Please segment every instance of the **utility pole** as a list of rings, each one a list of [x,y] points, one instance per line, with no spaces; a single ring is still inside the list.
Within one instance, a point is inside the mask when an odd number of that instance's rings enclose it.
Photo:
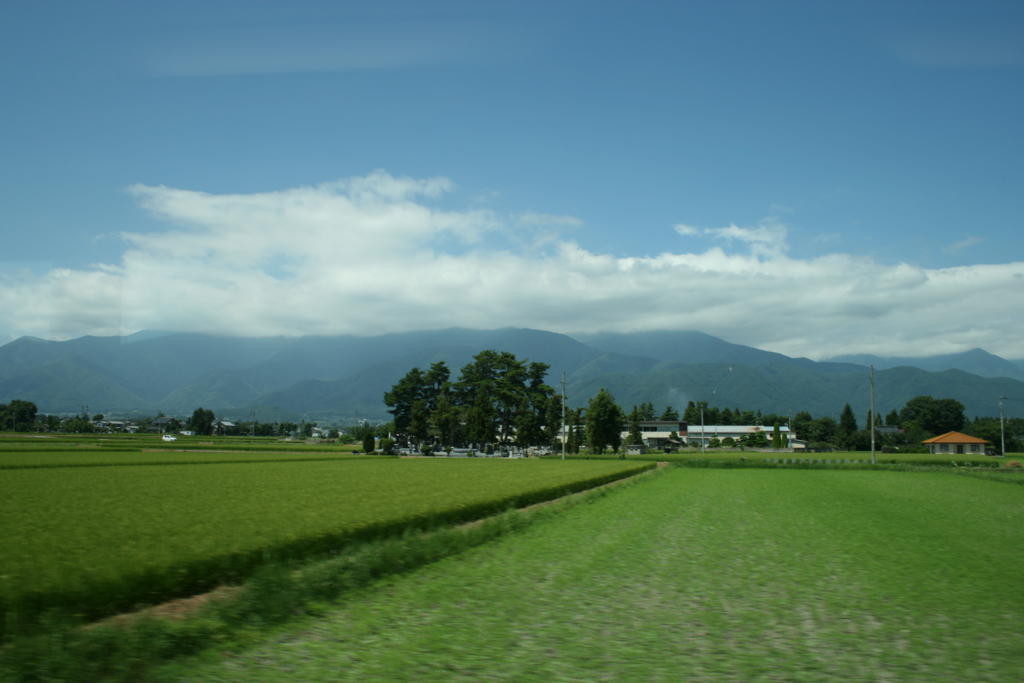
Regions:
[[[871,461],[873,465],[877,463],[876,457],[875,436],[876,407],[875,404],[875,370],[873,365],[869,365],[869,384],[870,388],[869,395],[870,413],[869,417],[870,425],[871,453]]]
[[[1005,444],[1004,410],[1003,401],[1008,398],[1002,395],[999,399],[1000,422],[1001,442],[1001,447],[1000,452],[1002,457],[1006,455]]]
[[[705,454],[705,443],[706,439],[704,419],[704,409],[706,401],[700,402],[701,428],[701,454]],[[714,399],[718,390],[728,377],[730,377],[733,370],[733,366],[728,366],[728,373],[720,379],[711,392],[712,399]]]
[[[705,451],[705,436],[704,413],[704,409],[703,402],[701,402],[700,412],[701,420],[701,454],[704,455]]]
[[[565,407],[566,390],[565,389],[565,372],[563,371],[561,378],[561,419],[562,425],[561,434],[562,438],[561,449],[561,459],[564,460],[566,453],[566,446],[568,434],[566,430]]]

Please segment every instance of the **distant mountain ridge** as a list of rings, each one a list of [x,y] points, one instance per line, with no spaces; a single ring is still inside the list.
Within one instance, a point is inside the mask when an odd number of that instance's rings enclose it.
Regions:
[[[497,349],[552,366],[547,381],[557,387],[564,372],[570,406],[582,406],[603,386],[625,407],[649,400],[657,406],[685,407],[688,400],[705,400],[715,405],[785,414],[806,410],[816,415],[837,414],[847,402],[862,416],[867,411],[867,363],[876,366],[879,413],[899,408],[912,397],[923,394],[956,398],[966,405],[968,415],[995,415],[998,396],[1024,398],[1024,367],[980,350],[926,359],[888,359],[869,356],[845,356],[821,363],[736,344],[696,331],[591,334],[571,336],[539,330],[512,328],[489,330],[452,328],[362,337],[353,335],[249,338],[146,331],[125,337],[86,337],[60,342],[24,337],[0,347],[0,403],[19,398],[34,401],[43,413],[73,414],[85,409],[110,415],[187,415],[200,405],[224,416],[266,420],[303,418],[337,422],[388,418],[382,394],[410,369],[443,359],[454,375],[482,349]],[[1024,401],[1007,401],[1007,415],[1024,415]]]
[[[835,362],[853,363],[865,366],[874,365],[876,369],[885,369],[904,366],[918,368],[929,371],[960,370],[984,377],[1006,377],[1024,381],[1024,360],[1010,361],[979,348],[975,348],[964,352],[926,357],[883,357],[867,354],[841,355],[828,360]]]

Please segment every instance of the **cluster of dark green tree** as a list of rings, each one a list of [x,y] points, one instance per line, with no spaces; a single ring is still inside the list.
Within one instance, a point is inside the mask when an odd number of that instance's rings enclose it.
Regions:
[[[879,415],[874,418],[876,427],[876,448],[884,451],[923,452],[927,450],[921,441],[953,430],[990,441],[997,451],[1000,445],[1001,428],[999,418],[977,417],[971,420],[965,416],[963,403],[951,398],[938,399],[925,395],[912,398],[899,410],[893,410],[883,418]],[[807,412],[796,413],[791,424],[793,430],[813,448],[835,448],[843,450],[869,450],[871,441],[870,428],[872,416],[868,414],[861,427],[848,403],[837,420],[831,417],[814,418]],[[1024,418],[1005,419],[1006,446],[1008,452],[1021,449],[1020,439],[1024,432]]]
[[[669,404],[657,418],[653,404],[645,402],[633,407],[628,416],[617,406],[609,393],[602,389],[589,404],[585,414],[574,413],[573,417],[586,425],[587,443],[593,451],[600,452],[609,447],[618,452],[622,442],[621,433],[626,430],[625,445],[643,445],[641,423],[652,421],[681,421],[692,431],[699,424],[720,424],[771,425],[771,438],[766,431],[754,432],[737,441],[729,437],[721,441],[715,438],[708,445],[712,447],[726,446],[767,447],[781,448],[786,445],[781,434],[780,425],[788,421],[785,417],[751,412],[710,407],[705,403],[689,402],[682,421],[677,411]],[[672,430],[669,437],[669,450],[685,445],[685,440],[677,431]],[[718,422],[725,415],[729,422]],[[617,420],[617,428],[612,428],[613,420]]]
[[[470,446],[482,449],[495,444],[515,444],[521,446],[550,445],[557,434],[561,421],[561,402],[553,388],[544,383],[549,364],[521,360],[508,352],[486,350],[477,354],[461,371],[458,380],[452,381],[449,368],[443,361],[435,362],[425,371],[414,367],[385,394],[384,400],[394,418],[395,438],[399,446],[443,448],[457,446]]]
[[[298,423],[287,421],[275,422],[243,421],[236,423],[227,423],[217,420],[214,411],[200,407],[195,410],[192,415],[183,425],[173,417],[168,423],[168,431],[177,431],[183,427],[199,435],[210,435],[215,433],[219,435],[238,436],[250,435],[257,436],[295,436],[308,438],[312,436],[317,427],[317,423],[304,421]],[[332,438],[338,437],[338,429],[331,429],[327,434]]]
[[[0,431],[43,432],[59,432],[72,433],[92,430],[93,425],[87,414],[70,417],[64,417],[38,413],[36,405],[31,401],[16,399],[7,404],[0,404]]]
[[[711,439],[709,447],[785,447],[779,426],[788,424],[795,437],[809,442],[809,448],[823,450],[871,450],[870,414],[861,426],[849,404],[845,405],[838,418],[830,416],[814,417],[804,410],[791,417],[737,409],[719,408],[700,402],[689,402],[683,417],[691,433],[702,421],[706,425],[765,425],[764,431],[752,433],[737,441]],[[951,431],[957,431],[990,441],[998,452],[1002,436],[999,418],[981,417],[970,420],[965,417],[963,405],[955,399],[918,396],[906,403],[902,409],[892,411],[882,420],[880,416],[875,418],[876,427],[886,427],[890,429],[876,429],[876,448],[885,451],[927,451],[921,441]],[[643,443],[639,423],[645,421],[678,419],[678,413],[669,405],[659,416],[649,401],[635,406],[627,416],[603,388],[585,410],[569,410],[566,417],[569,425],[568,450],[575,453],[585,443],[594,451],[609,447],[617,451],[621,445],[621,431],[627,431],[625,445]],[[1003,421],[1007,453],[1024,449],[1024,419],[1015,418]],[[610,427],[618,419],[618,430]]]
[[[29,431],[34,429],[37,415],[37,406],[30,401],[18,400],[13,400],[7,404],[0,404],[0,430],[21,431]]]

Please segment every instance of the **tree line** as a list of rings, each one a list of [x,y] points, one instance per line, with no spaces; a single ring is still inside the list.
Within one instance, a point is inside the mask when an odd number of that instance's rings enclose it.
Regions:
[[[507,352],[486,350],[477,354],[461,371],[457,380],[452,379],[450,370],[444,361],[435,362],[426,371],[414,367],[384,394],[384,401],[393,419],[396,440],[400,446],[420,448],[463,446],[485,448],[494,444],[528,446],[550,444],[561,423],[561,403],[554,389],[545,382],[549,364],[522,360]]]
[[[373,450],[375,437],[395,436],[398,445],[416,448],[503,445],[561,447],[562,400],[555,390],[544,382],[550,365],[517,359],[512,353],[489,350],[478,353],[454,381],[444,361],[434,363],[427,369],[412,368],[384,397],[394,422],[383,425],[358,425],[347,429],[349,438]],[[789,425],[791,432],[815,449],[869,450],[871,421],[886,429],[876,430],[876,447],[884,451],[924,450],[921,441],[948,431],[959,431],[1000,445],[1001,429],[999,417],[965,417],[963,404],[953,398],[914,397],[898,410],[859,421],[848,403],[837,416],[814,416],[805,410],[790,416],[689,402],[681,413],[669,404],[658,412],[652,402],[642,402],[626,413],[603,388],[583,407],[565,407],[566,451],[575,452],[587,444],[594,451],[642,441],[638,423],[657,419],[686,421],[691,430],[702,422],[707,425],[763,425],[767,428],[741,444],[718,442],[709,445],[779,446],[775,425]],[[93,432],[104,415],[65,417],[39,414],[34,402],[16,399],[0,406],[0,431]],[[265,436],[312,435],[316,422],[243,422],[219,427],[218,434]],[[202,435],[214,433],[216,421],[213,411],[198,407],[188,419],[168,418],[161,428],[167,431],[191,430]],[[1006,451],[1024,451],[1024,418],[1005,419]],[[138,419],[138,428],[145,430],[162,417]]]
[[[274,422],[242,421],[228,425],[217,421],[215,413],[211,410],[199,407],[187,418],[167,417],[162,414],[134,419],[129,422],[142,431],[159,431],[172,433],[187,430],[199,435],[211,435],[215,433],[225,435],[284,436],[295,435],[310,437],[317,426],[316,422],[298,422],[284,421]],[[63,416],[39,413],[34,402],[17,399],[7,404],[0,404],[0,431],[71,433],[93,433],[104,429],[105,416],[99,413],[91,415],[85,412],[72,416]],[[334,429],[333,436],[338,437],[338,430]]]
[[[561,399],[544,381],[549,365],[517,359],[512,353],[489,350],[477,354],[454,381],[444,361],[435,362],[427,370],[413,368],[383,396],[393,418],[394,433],[398,445],[417,448],[501,445],[560,447]],[[681,413],[670,405],[658,412],[652,402],[642,402],[627,413],[603,387],[583,408],[565,408],[566,451],[576,452],[585,445],[593,452],[610,448],[617,451],[625,444],[643,442],[638,423],[655,420],[686,422],[691,430],[698,425],[764,425],[766,429],[736,442],[714,440],[709,446],[784,447],[779,427],[788,424],[791,433],[814,449],[869,450],[871,446],[871,424],[892,429],[876,429],[875,441],[877,449],[896,451],[924,450],[922,440],[950,431],[958,431],[999,444],[1000,437],[999,418],[981,417],[970,420],[965,416],[963,404],[954,399],[917,396],[884,417],[867,415],[861,423],[848,403],[838,416],[815,416],[804,410],[792,416],[711,405],[691,400]],[[1022,448],[1018,434],[1024,433],[1024,418],[1006,420],[1006,447],[1010,451]]]

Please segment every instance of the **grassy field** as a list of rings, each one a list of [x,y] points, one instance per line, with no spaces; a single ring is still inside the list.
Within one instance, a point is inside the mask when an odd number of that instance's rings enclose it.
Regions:
[[[312,451],[266,450],[253,451],[205,449],[201,450],[141,449],[109,449],[61,450],[56,449],[41,451],[0,451],[0,470],[17,469],[144,465],[250,463],[266,462],[333,461],[345,459],[373,459],[374,456],[356,455],[349,451],[316,452]]]
[[[164,442],[159,434],[32,434],[0,433],[0,458],[6,455],[21,454],[27,455],[51,452],[89,454],[123,452],[237,452],[256,453],[262,452],[285,453],[351,453],[359,445],[349,444],[339,444],[330,440],[289,440],[273,437],[223,436],[179,436],[175,442]]]
[[[0,607],[5,613],[0,624],[7,627],[52,605],[96,616],[139,603],[183,595],[240,578],[263,561],[321,553],[355,539],[392,534],[410,527],[472,519],[509,507],[542,500],[618,477],[649,465],[629,462],[549,462],[534,460],[405,459],[353,456],[320,462],[300,460],[215,464],[10,468],[0,478]],[[200,460],[221,457],[218,453],[192,455]],[[18,459],[26,454],[8,453],[0,458]],[[37,457],[64,457],[58,452]],[[101,457],[129,455],[115,452]]]
[[[286,625],[255,647],[229,652],[222,650],[163,668],[158,676],[185,680],[894,680],[1005,681],[1024,678],[1024,595],[1019,572],[1024,560],[1024,488],[941,472],[676,469],[573,509],[518,533],[359,592],[322,616]]]
[[[838,465],[846,463],[870,464],[871,455],[869,451],[842,451],[819,453],[788,453],[760,452],[748,450],[732,450],[719,448],[706,450],[703,454],[698,450],[685,450],[674,453],[655,452],[626,457],[631,460],[652,461],[666,461],[683,464],[697,462],[732,463],[743,461],[754,463],[769,463],[786,460]],[[881,465],[914,465],[1003,467],[1012,461],[1024,462],[1024,454],[1010,453],[1005,458],[981,455],[961,454],[934,455],[926,453],[886,453],[876,452],[876,462]],[[573,459],[618,459],[619,455],[609,452],[598,455],[583,453],[569,457]]]

